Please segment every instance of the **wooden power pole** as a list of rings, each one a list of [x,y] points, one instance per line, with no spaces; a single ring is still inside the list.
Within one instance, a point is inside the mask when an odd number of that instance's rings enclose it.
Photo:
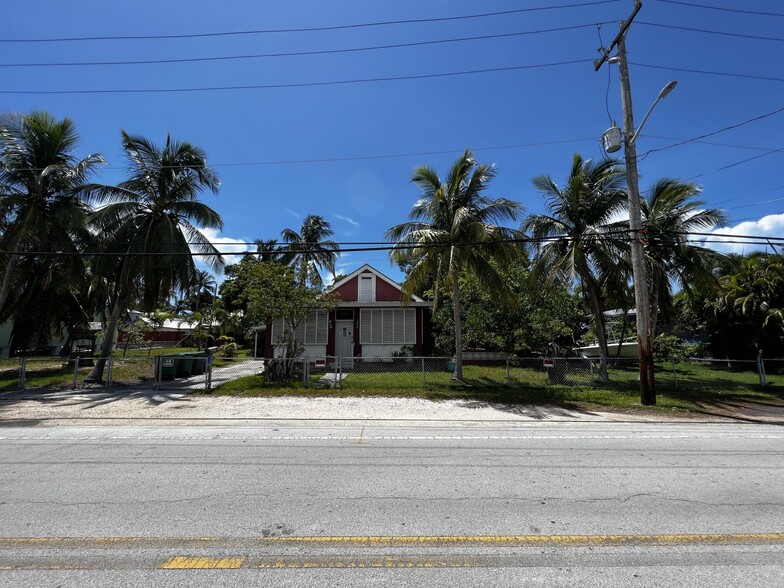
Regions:
[[[653,356],[653,339],[651,326],[649,293],[645,262],[644,235],[641,229],[642,224],[638,178],[636,145],[631,92],[626,52],[625,40],[626,32],[642,6],[640,0],[635,0],[635,8],[629,19],[621,22],[621,29],[609,48],[604,51],[602,57],[594,63],[597,71],[608,58],[610,51],[617,47],[624,122],[622,131],[625,155],[629,208],[630,247],[632,260],[638,346],[641,405],[656,405],[656,395]]]

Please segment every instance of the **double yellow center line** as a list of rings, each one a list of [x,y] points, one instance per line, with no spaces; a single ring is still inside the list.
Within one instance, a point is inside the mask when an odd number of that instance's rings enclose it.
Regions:
[[[621,546],[652,547],[754,545],[784,546],[784,533],[726,533],[722,534],[552,535],[376,536],[182,537],[0,537],[0,570],[41,569],[118,569],[128,565],[170,570],[199,569],[216,569],[396,568],[459,568],[501,565],[521,555],[520,549],[535,547],[566,548],[593,547],[611,548]],[[502,548],[503,553],[467,555],[460,548]],[[155,557],[155,550],[180,553],[162,560]],[[410,552],[417,548],[443,548],[445,552]],[[94,550],[114,552],[110,558]],[[81,550],[92,551],[86,558]],[[386,549],[387,553],[378,554],[378,549]],[[335,548],[349,551],[336,553]],[[221,550],[219,555],[208,550]],[[143,550],[154,550],[149,555]]]

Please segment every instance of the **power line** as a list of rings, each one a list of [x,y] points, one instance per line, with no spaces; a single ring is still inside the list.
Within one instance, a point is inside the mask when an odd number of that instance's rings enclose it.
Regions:
[[[717,130],[671,144],[663,147],[650,149],[638,158],[643,159],[649,155],[658,152],[681,146],[690,143],[724,132],[738,128],[778,114],[784,111],[784,106],[773,111],[747,119],[738,123],[726,126]],[[776,149],[778,152],[780,149]]]
[[[319,82],[303,82],[276,84],[232,85],[204,87],[156,88],[87,89],[83,90],[0,90],[0,94],[15,95],[74,95],[97,94],[144,94],[204,92],[248,90],[282,89],[289,88],[332,86],[395,81],[429,79],[544,68],[579,64],[593,62],[589,59],[575,59],[566,61],[538,64],[533,64],[438,73],[343,80],[334,80]],[[702,70],[681,68],[641,63],[631,63],[636,66],[664,70],[753,79],[771,81],[784,82],[784,78]]]
[[[706,145],[752,150],[765,151],[769,151],[775,148],[758,146],[746,145],[727,143],[707,141],[697,140],[693,140],[692,142]],[[666,140],[675,141],[682,141],[686,139],[678,137],[655,135],[644,133],[643,132],[642,137]]]
[[[88,90],[0,90],[0,94],[67,95],[92,94],[119,94],[206,92],[236,90],[271,89],[328,86],[421,79],[429,79],[521,70],[554,67],[584,63],[591,63],[591,59],[577,59],[575,60],[549,63],[502,67],[439,73],[404,76],[398,76],[317,82],[308,82],[276,84],[242,85],[203,87],[179,88],[116,89]]]
[[[776,198],[778,199],[773,199],[765,201],[755,202],[748,204],[741,205],[732,207],[728,207],[724,210],[732,210],[757,206],[778,202],[784,201],[784,198]]]
[[[590,2],[523,8],[510,10],[444,17],[396,20],[381,21],[314,27],[245,30],[184,34],[150,35],[126,35],[79,37],[48,38],[0,39],[0,43],[46,43],[121,40],[126,41],[199,38],[282,33],[294,33],[328,31],[407,24],[415,24],[467,20],[533,12],[586,7],[614,3],[621,0],[597,0]]]
[[[529,243],[542,244],[583,240],[599,241],[604,240],[613,240],[619,242],[632,242],[628,229],[623,228],[592,235],[589,239],[564,235],[549,237],[521,237],[477,243],[472,242],[450,241],[439,243],[398,243],[387,241],[338,243],[338,245],[362,245],[362,246],[342,248],[335,252],[339,254],[345,253],[421,249],[442,249],[450,247],[472,247],[505,243],[525,244]],[[110,256],[117,257],[159,257],[164,256],[183,257],[248,256],[293,252],[285,249],[279,249],[271,252],[239,251],[220,251],[216,253],[186,252],[114,252],[98,251],[94,252],[76,251],[0,251],[1,255],[40,255],[102,257]],[[739,235],[723,233],[690,231],[673,231],[672,234],[687,237],[689,242],[710,242],[703,239],[695,240],[696,237],[728,239],[714,242],[723,243],[754,244],[758,241],[762,244],[771,243],[784,243],[784,237],[772,237],[761,235]],[[314,253],[322,251],[321,249],[298,249],[292,253]],[[651,238],[657,238],[655,232],[642,230]],[[244,245],[255,245],[255,242],[249,242]]]
[[[686,6],[697,8],[719,11],[765,16],[780,17],[784,17],[784,13],[779,13],[759,11],[755,11],[743,9],[738,9],[714,6],[695,3],[678,0],[659,0],[660,2]]]
[[[784,38],[780,37],[772,37],[723,31],[712,30],[666,24],[656,23],[641,21],[637,21],[637,23],[645,26],[670,29],[709,34],[749,39],[770,41],[779,42],[784,42]]]
[[[687,68],[683,68],[668,66],[663,66],[634,62],[629,63],[638,67],[680,72],[719,76],[769,81],[784,82],[784,78],[758,75],[716,71]]]
[[[687,178],[687,180],[693,180],[710,174],[715,173],[729,169],[745,163],[759,159],[763,157],[784,151],[784,147],[781,148],[773,149],[761,154],[735,162],[725,165],[710,171],[701,173]]]
[[[470,41],[496,39],[575,30],[594,27],[596,23],[584,24],[526,31],[422,41],[340,49],[284,52],[274,53],[217,56],[183,58],[140,60],[100,61],[71,62],[27,63],[0,63],[0,68],[59,67],[110,66],[147,65],[193,63],[270,58],[340,54],[444,44]]]
[[[401,153],[373,155],[287,160],[275,160],[248,162],[209,163],[207,167],[215,168],[222,167],[246,167],[305,164],[388,159],[462,153],[466,147],[461,148]],[[526,148],[559,144],[595,141],[595,137],[567,139],[495,146],[473,147],[474,152],[490,151]],[[101,170],[125,170],[127,166],[103,166]],[[36,172],[43,171],[44,168],[14,168],[20,171],[27,171]],[[181,166],[161,166],[161,169],[177,168]]]

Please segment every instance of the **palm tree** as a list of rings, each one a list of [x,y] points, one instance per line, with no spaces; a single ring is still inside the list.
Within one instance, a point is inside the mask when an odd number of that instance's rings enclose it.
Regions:
[[[707,230],[726,224],[727,217],[723,210],[712,208],[705,208],[703,203],[693,198],[702,192],[697,185],[670,178],[662,178],[653,185],[648,197],[641,199],[641,209],[644,229],[647,235],[646,252],[649,268],[649,277],[651,284],[652,324],[655,331],[660,310],[668,329],[672,322],[672,283],[677,282],[683,290],[689,291],[692,286],[705,286],[716,285],[713,269],[722,262],[724,256],[716,251],[689,243],[690,233]]]
[[[274,239],[264,240],[258,239],[253,241],[256,246],[255,257],[258,261],[285,265],[289,265],[291,256],[287,253],[279,248],[276,240]],[[248,255],[255,256],[252,253]]]
[[[193,302],[191,311],[201,312],[202,308],[202,298],[206,293],[211,301],[214,302],[215,294],[215,290],[217,283],[214,276],[206,270],[195,270],[192,280],[187,286],[187,300]]]
[[[752,338],[758,357],[762,357],[767,333],[773,328],[780,338],[784,325],[784,257],[780,255],[771,255],[756,253],[742,259],[733,273],[720,278],[722,289],[722,301],[730,308],[737,310],[750,321],[753,333]]]
[[[549,176],[536,176],[532,181],[533,185],[544,194],[548,214],[530,215],[521,226],[538,242],[533,274],[551,279],[578,280],[587,297],[595,321],[596,333],[601,352],[600,378],[607,380],[606,360],[608,355],[606,326],[604,317],[605,301],[602,285],[606,278],[617,285],[624,272],[619,270],[620,251],[624,249],[625,231],[617,232],[610,224],[614,215],[624,210],[626,204],[625,183],[625,169],[613,160],[605,160],[595,163],[575,153],[569,175],[563,187],[559,187]],[[601,274],[608,269],[607,276]]]
[[[57,254],[77,252],[80,240],[90,239],[85,227],[88,210],[80,195],[91,173],[105,161],[99,154],[92,154],[80,160],[73,152],[80,138],[71,119],[57,120],[48,113],[37,111],[29,115],[11,114],[0,117],[0,216],[3,220],[3,231],[0,241],[1,249],[12,252],[3,259],[5,267],[0,288],[0,317],[7,319],[12,313],[8,298],[16,290],[23,291],[26,279],[35,279],[41,287],[39,277],[26,272],[16,272],[25,251],[45,251]],[[74,281],[80,276],[82,282],[85,274],[82,260],[76,255],[69,255],[68,259],[55,261],[50,257],[38,265],[51,275],[54,268],[61,269],[76,292],[80,284]],[[56,285],[62,296],[62,282],[66,277],[53,277],[48,283]],[[40,299],[35,302],[44,310],[51,307]],[[26,301],[31,302],[28,291]]]
[[[203,150],[187,142],[173,141],[169,135],[163,148],[142,137],[121,131],[122,145],[129,163],[129,177],[116,187],[92,187],[91,195],[111,202],[93,214],[93,224],[106,235],[104,250],[115,255],[97,259],[106,265],[103,275],[112,275],[113,288],[110,314],[99,359],[87,379],[92,382],[101,380],[106,359],[111,353],[120,312],[137,292],[143,310],[151,311],[178,289],[184,289],[193,283],[196,272],[192,253],[198,255],[216,271],[222,269],[223,259],[212,243],[200,232],[199,227],[221,230],[224,225],[218,213],[197,199],[205,189],[217,194],[220,182],[213,169],[207,166],[206,155]]]
[[[287,245],[286,251],[289,255],[289,263],[296,271],[299,285],[304,287],[309,283],[313,286],[319,288],[323,285],[320,270],[325,269],[334,274],[339,247],[335,242],[326,239],[334,234],[329,222],[321,216],[315,215],[308,215],[303,222],[299,233],[289,228],[284,229],[281,234],[284,241]]]
[[[397,242],[390,254],[392,260],[399,263],[409,262],[411,266],[402,288],[409,296],[433,279],[451,281],[455,332],[455,379],[463,380],[462,333],[459,282],[461,277],[473,275],[483,284],[502,294],[509,290],[490,261],[495,260],[503,267],[518,260],[522,250],[516,242],[522,236],[517,230],[499,226],[495,223],[516,220],[522,210],[522,204],[505,199],[490,199],[484,193],[495,174],[495,167],[476,163],[471,151],[467,149],[454,163],[443,181],[432,167],[424,165],[415,168],[410,180],[420,188],[420,198],[409,213],[409,221],[395,226],[386,231],[386,238]]]

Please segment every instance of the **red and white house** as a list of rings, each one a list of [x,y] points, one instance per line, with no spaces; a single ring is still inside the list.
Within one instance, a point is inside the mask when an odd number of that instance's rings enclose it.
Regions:
[[[400,285],[371,266],[366,264],[329,287],[326,291],[339,293],[340,302],[334,311],[315,311],[298,326],[295,334],[297,339],[305,344],[305,356],[316,359],[329,356],[379,358],[388,358],[401,351],[404,347],[412,350],[414,355],[423,355],[429,352],[432,346],[431,327],[431,313],[432,303],[414,295],[407,303]],[[275,356],[275,344],[286,325],[281,318],[266,326],[264,337],[264,357]]]

